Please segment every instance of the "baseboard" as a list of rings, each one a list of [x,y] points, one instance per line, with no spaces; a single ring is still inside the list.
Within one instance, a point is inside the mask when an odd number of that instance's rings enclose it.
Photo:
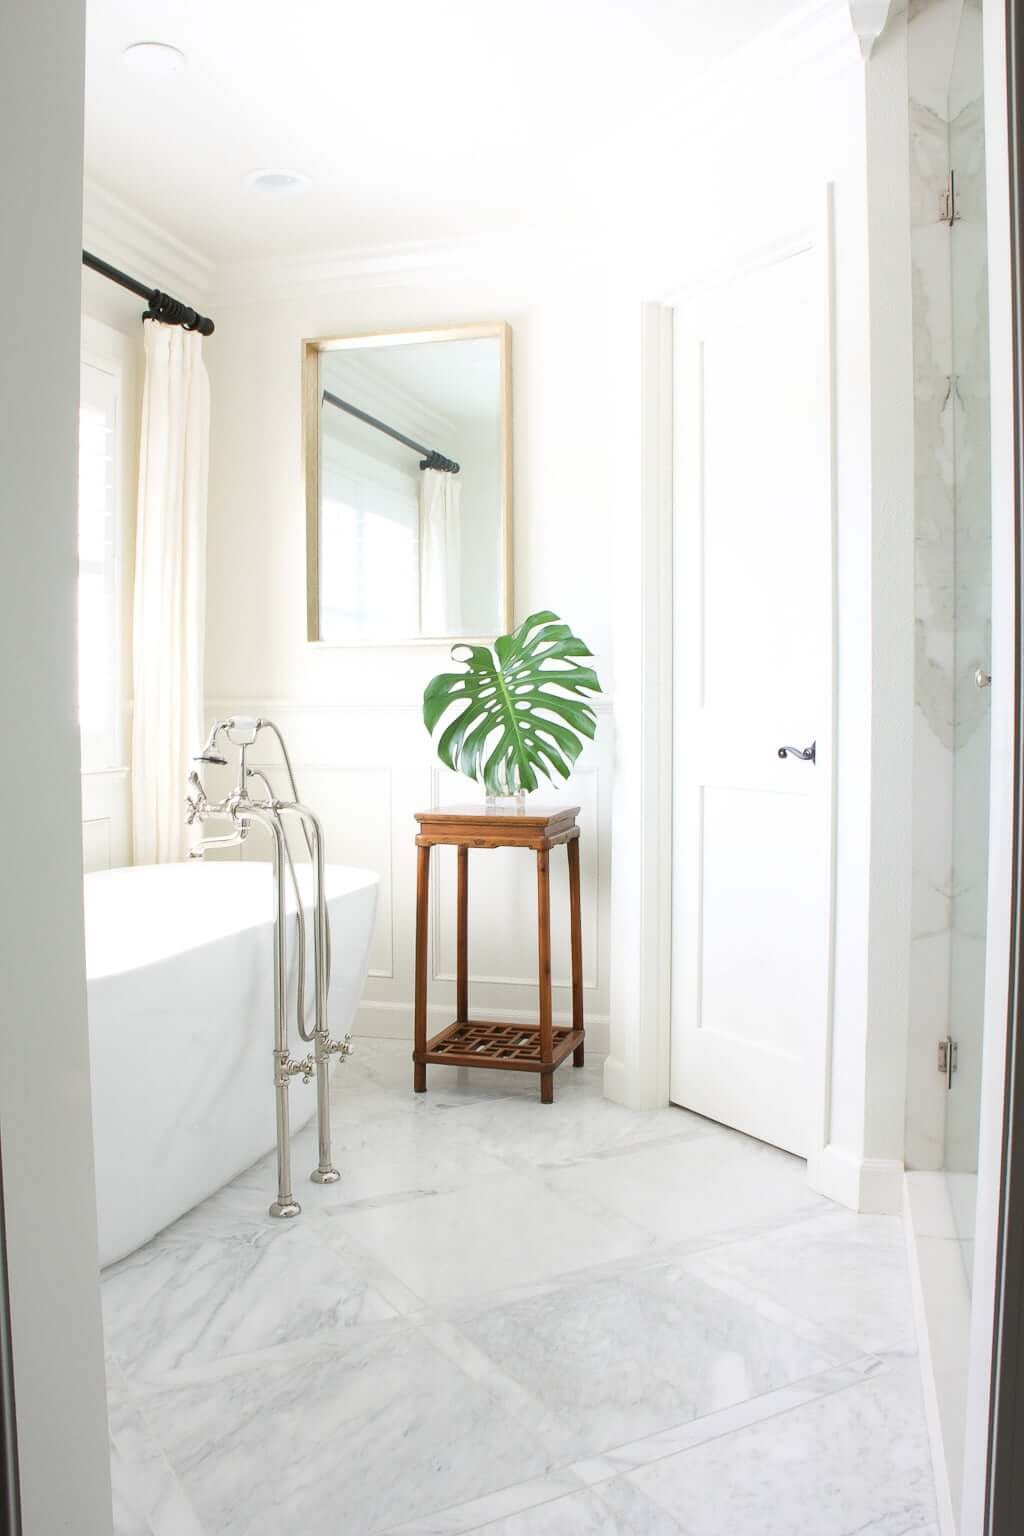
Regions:
[[[634,1075],[629,1072],[620,1058],[609,1055],[604,1062],[603,1084],[605,1097],[614,1102],[630,1108],[636,1107],[633,1101],[635,1090]]]
[[[375,1001],[364,1001],[358,1009],[352,1029],[353,1035],[369,1038],[413,1040],[413,1006],[411,1001],[399,1003]],[[586,1018],[587,1049],[592,1060],[600,1059],[607,1053],[610,1022],[606,1015]],[[491,1019],[516,1023],[536,1023],[536,1013],[528,1010],[514,1010],[488,1007],[484,1016]],[[452,1021],[451,1004],[431,1004],[428,1008],[428,1032],[433,1033]],[[568,1013],[556,1009],[552,1017],[556,1025],[569,1025],[572,1019]]]
[[[843,1151],[832,1143],[808,1157],[808,1182],[814,1190],[837,1203],[861,1214],[898,1214],[902,1211],[904,1168],[902,1161],[882,1159],[858,1159]]]
[[[904,1180],[905,1222],[915,1324],[921,1365],[922,1387],[935,1482],[941,1536],[957,1536],[961,1501],[970,1328],[970,1295],[944,1173],[912,1172]]]
[[[644,1112],[668,1107],[670,1102],[667,1093],[659,1090],[649,1077],[644,1078],[635,1069],[631,1069],[618,1057],[608,1054],[604,1066],[604,1096],[610,1100],[631,1109]]]

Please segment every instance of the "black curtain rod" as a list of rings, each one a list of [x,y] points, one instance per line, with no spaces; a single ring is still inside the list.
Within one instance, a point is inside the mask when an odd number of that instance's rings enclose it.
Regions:
[[[212,335],[215,329],[214,322],[178,300],[158,289],[151,288],[83,249],[82,256],[83,265],[147,301],[148,307],[143,316],[144,319],[154,319],[166,324],[179,325],[186,330],[197,331],[204,336]]]
[[[357,407],[326,390],[322,391],[322,400],[351,415],[413,450],[425,456],[420,463],[420,469],[433,469],[454,474],[460,473],[460,465],[437,452],[426,447],[410,438]]]

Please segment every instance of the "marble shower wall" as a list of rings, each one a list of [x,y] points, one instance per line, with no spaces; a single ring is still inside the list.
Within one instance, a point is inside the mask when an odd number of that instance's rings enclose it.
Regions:
[[[953,357],[956,384],[955,417],[955,609],[953,887],[950,1016],[950,1033],[959,1043],[959,1070],[946,1108],[945,1167],[959,1173],[976,1173],[981,1091],[980,1079],[986,926],[991,693],[976,686],[976,672],[989,670],[991,654],[991,500],[986,203],[981,0],[965,0],[949,88],[950,150],[957,177],[958,217],[952,236]]]
[[[957,1137],[962,1167],[973,1121],[976,1148],[977,1066],[984,959],[984,915],[988,750],[988,695],[974,687],[974,671],[987,660],[989,602],[987,364],[987,319],[984,295],[984,153],[980,92],[981,0],[911,0],[909,19],[910,158],[913,288],[915,428],[915,630],[913,911],[906,1159],[908,1167],[938,1169],[946,1163],[947,1118],[965,1121]],[[949,1032],[961,1042],[960,1071],[951,1094],[936,1069],[936,1043]],[[959,219],[952,229],[942,215],[951,162],[957,172]],[[974,1113],[960,1115],[973,1099]]]

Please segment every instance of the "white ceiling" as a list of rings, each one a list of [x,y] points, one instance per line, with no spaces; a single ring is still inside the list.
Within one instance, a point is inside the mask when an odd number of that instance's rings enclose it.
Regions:
[[[579,210],[579,187],[599,180],[602,156],[636,114],[688,86],[750,39],[800,8],[795,0],[474,0],[88,0],[86,171],[98,184],[216,261],[245,253],[348,251],[510,234],[527,226],[570,223]],[[123,66],[123,48],[142,39],[172,43],[187,54],[187,69],[164,80],[141,77]],[[273,199],[244,184],[246,173],[262,168],[291,169],[310,175],[313,187],[299,197]]]

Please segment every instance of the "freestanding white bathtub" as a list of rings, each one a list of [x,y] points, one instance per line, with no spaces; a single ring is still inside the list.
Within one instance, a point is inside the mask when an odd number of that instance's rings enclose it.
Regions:
[[[85,880],[86,945],[100,1263],[105,1266],[132,1251],[187,1210],[223,1186],[275,1146],[273,1071],[273,882],[270,864],[232,861],[125,868],[88,874]],[[367,870],[328,865],[326,889],[331,927],[332,970],[329,1006],[330,1033],[337,1039],[349,1030],[365,979],[378,879]],[[296,961],[294,898],[289,891],[290,1045],[295,1057],[307,1053],[294,1025]],[[292,1130],[306,1124],[315,1112],[315,1087],[295,1079],[290,1090]],[[313,972],[310,937],[306,976],[307,1019],[312,1019]],[[309,869],[299,869],[308,917]],[[292,1175],[297,1192],[310,1170],[296,1166]]]

